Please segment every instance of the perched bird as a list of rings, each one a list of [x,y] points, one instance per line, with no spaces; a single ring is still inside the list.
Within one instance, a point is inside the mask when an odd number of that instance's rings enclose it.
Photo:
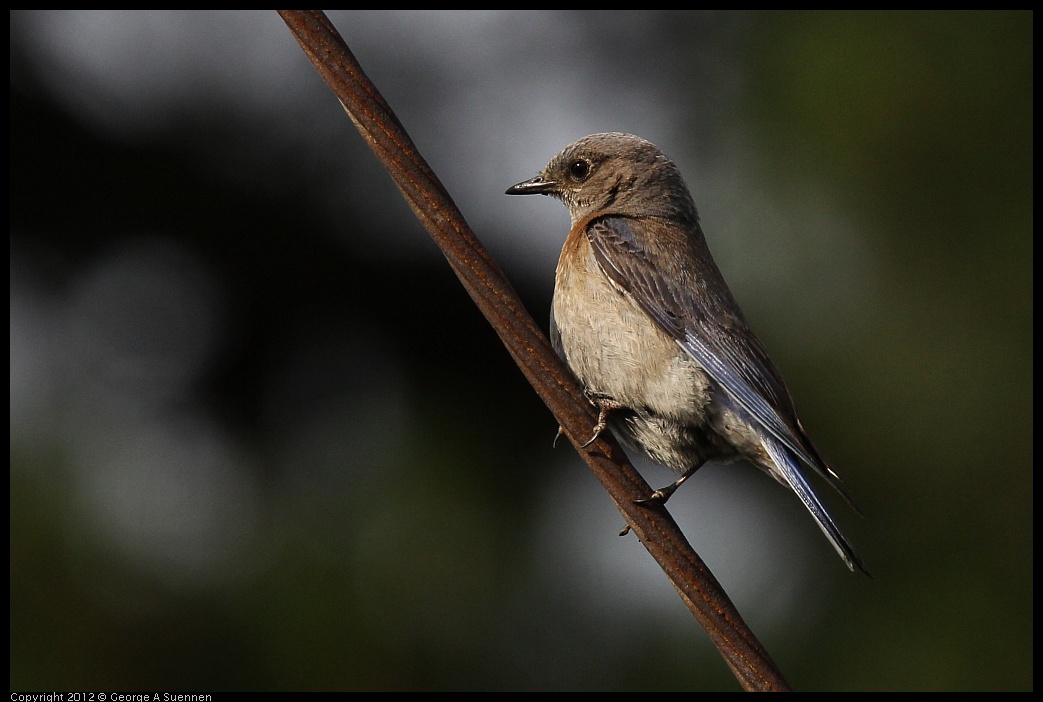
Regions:
[[[850,502],[836,475],[805,433],[782,377],[736,303],[705,242],[694,201],[676,165],[650,142],[630,134],[604,133],[585,137],[564,148],[536,177],[508,188],[506,194],[545,194],[559,199],[569,208],[572,224],[557,266],[551,317],[551,342],[600,411],[592,442],[607,426],[626,445],[681,474],[679,479],[642,502],[663,502],[707,460],[745,458],[794,491],[851,570],[869,571],[836,524],[803,474],[801,463],[818,473]]]

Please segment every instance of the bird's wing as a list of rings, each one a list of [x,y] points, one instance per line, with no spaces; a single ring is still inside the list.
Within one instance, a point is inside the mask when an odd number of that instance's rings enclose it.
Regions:
[[[779,373],[760,342],[748,327],[701,238],[692,237],[674,221],[605,216],[591,220],[585,229],[597,261],[607,276],[668,334],[742,407],[774,438],[824,477],[846,498],[837,476],[814,448],[800,426],[791,399]],[[673,247],[688,247],[687,268],[676,259],[656,252]]]

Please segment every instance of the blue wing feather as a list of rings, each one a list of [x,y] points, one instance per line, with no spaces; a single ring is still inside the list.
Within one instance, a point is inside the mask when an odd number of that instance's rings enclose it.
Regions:
[[[787,388],[767,353],[742,316],[707,248],[700,232],[693,236],[673,222],[647,219],[636,221],[622,216],[602,216],[587,223],[586,232],[596,259],[608,277],[708,373],[707,374],[763,429],[762,439],[778,470],[773,473],[793,489],[846,562],[866,570],[802,474],[798,459],[823,476],[857,511],[836,475],[812,444],[800,425]],[[632,225],[642,228],[642,235],[675,246],[701,247],[680,260],[694,261],[700,270],[671,270],[669,260],[661,260],[636,237]],[[702,283],[698,299],[695,287]]]

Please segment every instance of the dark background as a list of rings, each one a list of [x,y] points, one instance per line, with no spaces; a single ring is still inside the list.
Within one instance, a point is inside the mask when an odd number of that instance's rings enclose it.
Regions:
[[[617,538],[623,519],[568,445],[550,448],[556,426],[275,12],[15,12],[11,13],[11,687],[16,690],[429,689],[738,689],[722,660],[634,537]],[[332,19],[538,320],[545,327],[557,254],[569,223],[565,208],[547,198],[507,198],[504,188],[533,175],[564,145],[593,131],[632,131],[656,143],[679,164],[698,202],[711,248],[745,311],[786,376],[808,430],[845,479],[866,519],[824,494],[877,578],[850,575],[793,496],[747,465],[709,465],[671,500],[671,510],[796,689],[1032,689],[1032,15],[1028,13],[331,13]],[[665,469],[638,463],[653,486],[672,480]]]

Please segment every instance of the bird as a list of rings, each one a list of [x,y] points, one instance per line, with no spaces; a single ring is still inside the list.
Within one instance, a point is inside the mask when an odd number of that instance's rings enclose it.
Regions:
[[[679,479],[638,502],[663,505],[706,461],[746,459],[796,494],[850,570],[872,574],[823,504],[805,474],[804,466],[823,478],[858,512],[835,471],[817,450],[802,425],[784,380],[735,300],[707,245],[694,201],[679,168],[655,144],[635,135],[612,132],[589,135],[565,147],[538,175],[506,189],[508,195],[544,194],[562,201],[572,218],[556,270],[550,321],[550,343],[580,383],[599,415],[588,446],[608,427],[624,445],[679,473]]]

